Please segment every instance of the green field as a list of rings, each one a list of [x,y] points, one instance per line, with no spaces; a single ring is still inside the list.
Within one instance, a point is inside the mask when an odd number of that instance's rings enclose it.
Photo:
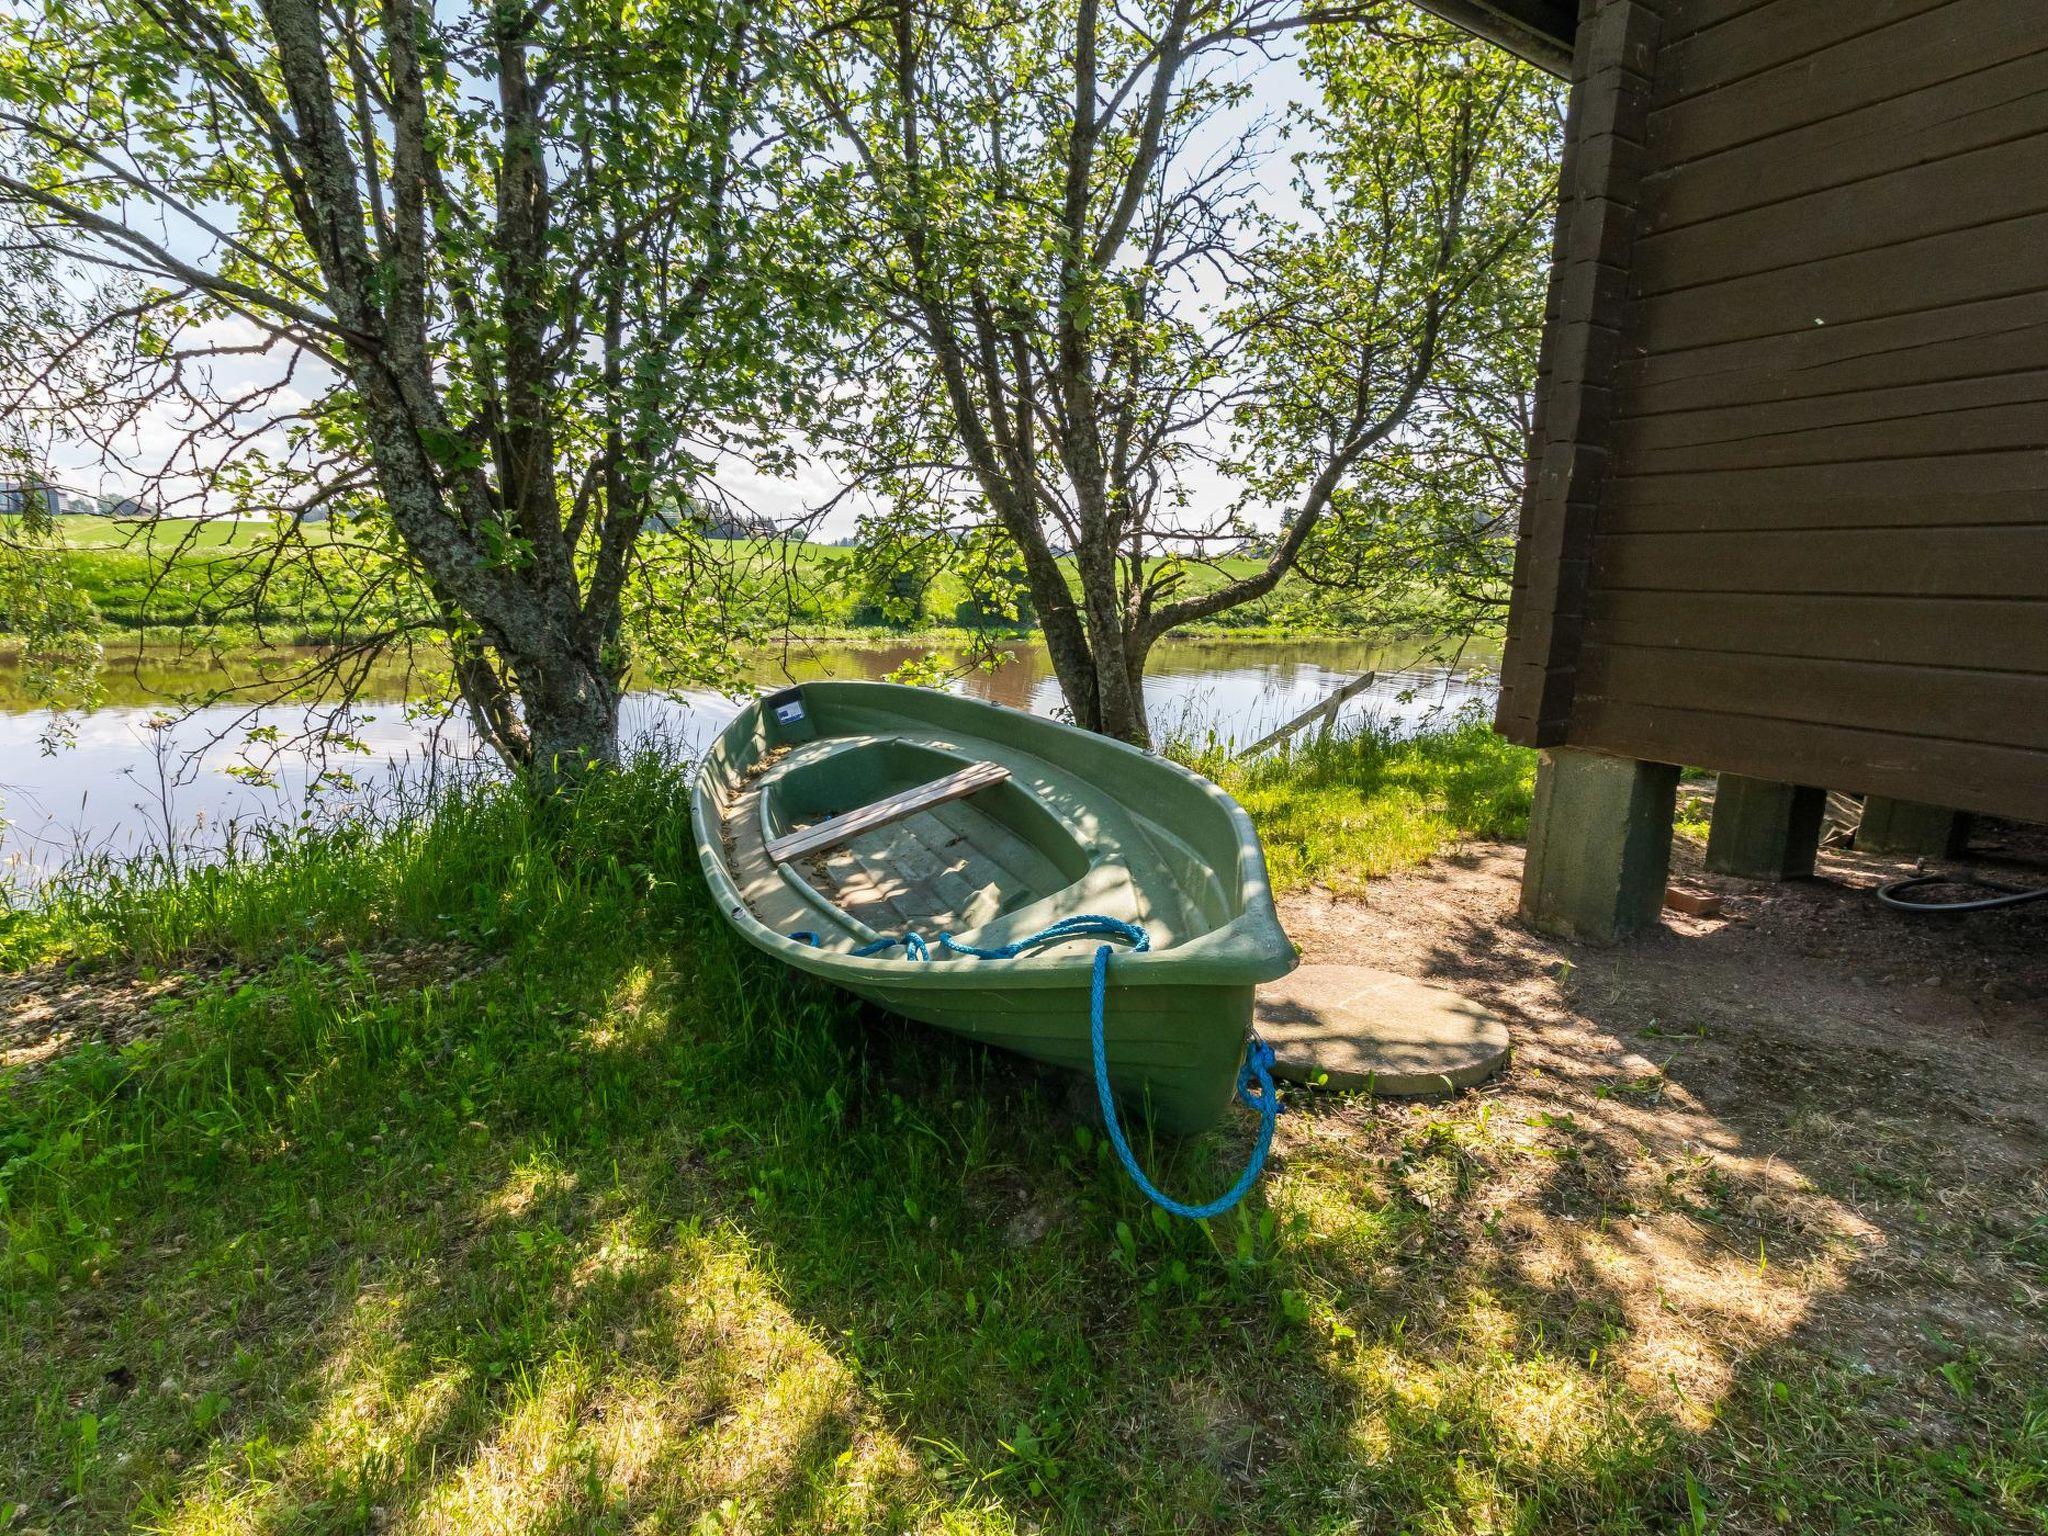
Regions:
[[[173,642],[203,637],[232,644],[267,645],[325,644],[388,627],[418,614],[419,604],[405,600],[387,559],[335,550],[324,525],[310,525],[278,555],[276,541],[266,529],[220,521],[201,523],[174,519],[145,525],[97,517],[68,516],[55,519],[64,572],[89,600],[103,629],[114,636]]]
[[[282,561],[270,557],[276,539],[265,526],[168,520],[153,526],[71,515],[57,520],[65,568],[110,631],[167,641],[205,631],[230,642],[256,644],[327,644],[397,623],[422,612],[389,558],[334,548],[324,525],[308,525]],[[742,540],[712,543],[716,564],[702,579],[706,590],[722,593],[766,632],[787,629],[802,636],[951,634],[1003,625],[977,608],[957,573],[941,572],[922,588],[884,604],[863,587],[852,548]],[[1371,626],[1372,615],[1350,602],[1289,579],[1267,600],[1240,608],[1189,631],[1251,635],[1355,634]],[[1256,569],[1256,560],[1236,559],[1189,569],[1188,588],[1195,591]]]

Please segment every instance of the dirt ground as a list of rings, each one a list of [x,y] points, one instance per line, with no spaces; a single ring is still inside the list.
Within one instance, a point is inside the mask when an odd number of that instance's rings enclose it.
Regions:
[[[1703,874],[1698,846],[1680,838],[1672,874],[1725,898],[1717,917],[1666,916],[1665,930],[1614,949],[1572,945],[1535,936],[1515,918],[1523,850],[1483,844],[1374,884],[1362,900],[1312,890],[1283,900],[1282,917],[1306,960],[1372,964],[1456,989],[1508,1020],[1517,1049],[1508,1073],[1465,1101],[1408,1109],[1407,1116],[1491,1117],[1532,1149],[1563,1125],[1576,1155],[1568,1171],[1530,1155],[1471,1217],[1533,1286],[1579,1286],[1625,1316],[1617,1336],[1632,1378],[1681,1417],[1703,1427],[1745,1382],[1806,1364],[1896,1384],[1956,1382],[1957,1361],[2048,1362],[2048,902],[1975,917],[1912,917],[1879,906],[1873,889],[1912,864],[1826,851],[1815,879],[1770,885]],[[2048,830],[1992,825],[1975,839],[1980,872],[2034,885],[2048,881]],[[1386,1139],[1388,1109],[1360,1111],[1336,1099],[1291,1123],[1282,1147],[1331,1138]],[[1891,1418],[1938,1437],[1942,1392],[1905,1391]]]

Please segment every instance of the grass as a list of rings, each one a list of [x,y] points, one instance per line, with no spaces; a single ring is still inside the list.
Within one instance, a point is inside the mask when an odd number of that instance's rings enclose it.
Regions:
[[[330,546],[324,525],[308,525],[301,540],[280,549],[270,529],[259,525],[170,519],[148,525],[80,515],[56,519],[65,572],[89,601],[109,639],[169,644],[203,634],[210,645],[227,649],[333,643],[398,625],[420,616],[422,606],[394,579],[390,561]]]
[[[392,566],[328,547],[326,525],[306,525],[303,544],[278,562],[267,558],[275,537],[264,525],[168,519],[152,526],[84,515],[56,519],[67,570],[110,631],[163,643],[204,630],[215,644],[236,648],[286,644],[328,644],[419,614],[404,606],[407,584],[392,580]],[[925,639],[983,634],[989,627],[957,573],[940,572],[900,615],[883,615],[854,579],[857,550],[836,546],[735,541],[723,546],[737,605],[807,638],[854,636]],[[1251,637],[1357,634],[1374,619],[1353,601],[1289,578],[1269,597],[1187,631]],[[1185,590],[1195,592],[1258,569],[1256,559],[1236,558],[1189,570]]]
[[[1464,840],[1518,840],[1526,831],[1533,789],[1535,753],[1508,743],[1475,718],[1444,729],[1403,737],[1381,728],[1321,738],[1245,761],[1232,759],[1219,743],[1179,745],[1176,754],[1223,784],[1258,823],[1275,889],[1284,893],[1315,883],[1343,893],[1357,892],[1372,878],[1412,867]]]
[[[680,772],[650,758],[564,808],[485,789],[374,828],[279,838],[264,861],[179,874],[143,867],[0,919],[0,967],[143,1001],[153,1030],[120,1046],[85,1044],[0,1087],[0,1522],[58,1531],[935,1531],[1708,1531],[1732,1508],[1786,1511],[1785,1528],[1872,1526],[2038,1530],[2048,1403],[1958,1356],[1984,1428],[1966,1450],[1874,1447],[1853,1373],[1749,1378],[1693,1422],[1620,1366],[1634,1322],[1588,1278],[1547,1280],[1488,1243],[1509,1185],[1548,1179],[1575,1221],[1607,1221],[1571,1123],[1507,1123],[1478,1098],[1439,1110],[1294,1107],[1285,1158],[1241,1212],[1198,1227],[1152,1214],[1065,1105],[1065,1080],[796,984],[731,940],[700,894]],[[1302,879],[1383,868],[1462,830],[1512,826],[1526,771],[1463,731],[1422,746],[1314,747],[1283,768],[1249,768],[1240,782]],[[1240,1127],[1145,1153],[1167,1186],[1195,1194],[1223,1187],[1246,1149]],[[1304,830],[1319,808],[1357,811],[1360,855]]]

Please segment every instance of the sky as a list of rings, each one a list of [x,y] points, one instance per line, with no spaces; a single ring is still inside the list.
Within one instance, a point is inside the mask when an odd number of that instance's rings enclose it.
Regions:
[[[42,444],[53,478],[63,486],[95,497],[133,495],[145,480],[157,475],[187,428],[171,408],[149,409],[106,450],[80,441],[53,441]],[[717,470],[719,489],[735,502],[782,525],[796,522],[830,499],[840,484],[831,467],[806,454],[794,476],[771,475],[741,457],[728,457]],[[1268,61],[1247,58],[1234,66],[1252,86],[1245,101],[1213,120],[1191,150],[1196,161],[1280,115],[1309,93],[1294,46],[1282,41]],[[223,392],[275,381],[283,374],[280,356],[221,359],[210,365]],[[324,367],[310,359],[300,359],[296,383],[274,403],[305,405],[324,377]],[[848,535],[865,508],[850,501],[837,508],[811,536],[830,540]],[[1234,493],[1209,470],[1198,466],[1185,477],[1201,501],[1227,502]],[[1276,153],[1269,164],[1271,194],[1291,208],[1299,205],[1288,184],[1289,168],[1283,153]],[[218,322],[205,333],[208,342],[243,343],[255,338],[254,328],[240,322]],[[199,483],[188,474],[173,474],[163,482],[167,497],[189,496]],[[202,254],[197,245],[168,227],[151,231],[171,241],[182,256],[193,259]],[[281,431],[258,434],[254,442],[281,456],[284,450]]]

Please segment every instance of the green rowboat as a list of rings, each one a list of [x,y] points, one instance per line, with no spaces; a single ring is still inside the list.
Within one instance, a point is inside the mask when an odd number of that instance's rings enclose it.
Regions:
[[[1162,1129],[1185,1133],[1213,1124],[1230,1101],[1248,1039],[1255,986],[1290,972],[1296,959],[1275,913],[1258,838],[1246,813],[1213,783],[1160,757],[1066,725],[942,692],[882,683],[821,681],[753,701],[711,745],[692,789],[693,830],[715,902],[744,939],[789,965],[837,984],[891,1012],[1068,1068],[1091,1068],[1089,997],[1095,938],[1074,938],[1004,960],[965,957],[937,943],[942,932],[973,948],[1000,948],[1079,914],[1099,914],[1143,927],[1150,949],[1115,954],[1107,987],[1106,1060],[1113,1089]],[[910,932],[930,942],[929,960],[911,958],[902,946],[865,958],[853,951]]]

